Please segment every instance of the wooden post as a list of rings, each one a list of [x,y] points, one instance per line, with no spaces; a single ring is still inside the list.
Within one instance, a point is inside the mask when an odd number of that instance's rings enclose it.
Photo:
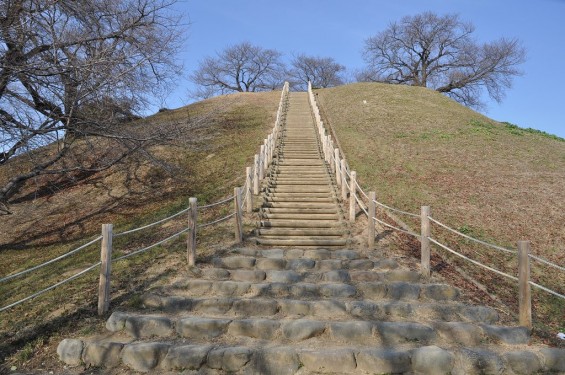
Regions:
[[[242,221],[241,200],[241,188],[237,187],[234,189],[234,193],[235,225],[235,239],[237,243],[241,243],[243,239],[243,225]]]
[[[264,147],[263,166],[263,174],[265,177],[268,167],[268,162],[269,164],[268,157],[268,152],[269,154],[268,147],[268,139],[264,139]]]
[[[350,176],[351,174],[350,185],[349,184],[350,192],[350,198],[349,196],[350,202],[349,200],[350,206],[350,210],[349,220],[351,223],[355,222],[356,210],[356,173],[355,171],[351,171]]]
[[[274,140],[273,142],[274,136],[274,130],[273,133],[269,135],[268,139],[269,149],[269,165],[271,165],[272,164],[274,147]]]
[[[246,167],[246,184],[247,188],[245,192],[246,206],[246,211],[247,213],[251,213],[253,208],[252,193],[252,188],[251,167]]]
[[[347,173],[345,159],[340,160],[341,166],[340,165],[341,172],[341,176],[342,182],[341,191],[341,195],[344,202],[347,198]]]
[[[188,225],[189,231],[187,241],[187,258],[189,266],[195,266],[196,250],[196,240],[197,218],[197,198],[191,197],[189,200]]]
[[[532,327],[531,291],[530,283],[530,266],[529,261],[530,245],[530,241],[518,241],[518,268],[519,290],[519,325],[531,329]]]
[[[334,170],[338,187],[341,187],[341,180],[340,163],[339,150],[340,149],[336,148],[334,150],[334,166],[335,164]]]
[[[369,248],[373,248],[375,241],[375,223],[373,218],[376,216],[376,205],[374,201],[376,200],[376,193],[371,191],[368,195],[369,196],[368,211],[368,244]]]
[[[429,238],[431,234],[431,227],[429,217],[431,214],[431,210],[429,206],[422,206],[421,209],[421,272],[423,277],[428,278],[430,277],[430,243]]]
[[[253,191],[254,195],[258,195],[260,190],[259,168],[259,155],[255,154],[254,159],[254,169],[253,176],[254,174],[253,183]]]
[[[335,174],[337,170],[336,167],[336,160],[338,159],[335,159],[335,150],[333,141],[329,137],[329,159],[331,166],[331,172]],[[332,158],[333,156],[335,160],[332,163]]]
[[[263,145],[262,144],[260,148],[259,161],[259,179],[261,182],[264,178],[264,164],[265,146]]]
[[[112,242],[113,224],[102,224],[101,260],[99,284],[98,307],[98,315],[100,316],[106,313],[109,309],[110,295],[111,273]]]

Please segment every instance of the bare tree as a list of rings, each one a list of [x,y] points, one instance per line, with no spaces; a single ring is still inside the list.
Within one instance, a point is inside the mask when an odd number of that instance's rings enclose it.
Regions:
[[[486,89],[491,98],[499,102],[503,99],[505,90],[511,87],[513,78],[521,74],[517,67],[525,61],[526,52],[518,40],[502,38],[491,43],[477,44],[472,37],[474,26],[461,21],[458,15],[439,16],[433,13],[427,12],[418,15],[404,17],[398,22],[391,23],[387,29],[366,40],[364,51],[364,58],[367,64],[367,69],[358,74],[358,79],[429,87],[446,94],[463,104],[473,107],[480,107],[484,104],[480,100],[481,92]]]
[[[275,50],[262,48],[251,44],[246,41],[226,48],[215,57],[207,57],[200,62],[198,69],[191,74],[190,79],[199,87],[192,95],[198,98],[207,98],[215,95],[233,92],[251,92],[271,90],[275,89],[283,84],[284,64],[280,61],[281,53]]]
[[[311,82],[313,87],[318,88],[325,88],[340,85],[344,83],[343,73],[346,71],[346,67],[338,63],[332,57],[317,57],[300,54],[293,59],[291,63],[291,68],[288,73],[292,87],[301,90],[306,90],[308,82]]]
[[[146,105],[152,90],[171,83],[171,78],[180,71],[174,60],[180,41],[179,19],[170,10],[176,0],[90,0],[84,1],[4,0],[0,5],[0,167],[18,155],[24,156],[30,166],[0,183],[0,203],[4,203],[21,189],[28,180],[43,175],[56,175],[104,169],[157,138],[157,134],[137,134],[129,127],[118,125],[133,117],[134,112]],[[113,150],[96,155],[96,146],[102,144]]]

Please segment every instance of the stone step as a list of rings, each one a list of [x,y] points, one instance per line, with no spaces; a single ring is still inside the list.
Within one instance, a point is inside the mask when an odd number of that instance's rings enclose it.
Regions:
[[[147,293],[140,298],[145,309],[172,312],[180,312],[217,317],[261,317],[265,318],[298,317],[312,316],[318,319],[356,319],[386,321],[426,321],[469,322],[495,324],[498,320],[498,315],[494,309],[482,306],[475,306],[449,301],[386,301],[342,300],[333,298],[309,300],[282,298],[257,298],[213,297],[209,298],[182,296],[168,296],[151,293]]]
[[[291,260],[296,259],[327,260],[358,260],[364,258],[359,251],[348,249],[331,250],[325,249],[257,249],[244,247],[233,249],[230,253],[244,256],[257,258],[262,257],[280,259],[287,259]],[[395,269],[399,267],[398,263],[394,259],[384,258],[383,259],[373,260],[374,267],[381,269]],[[224,258],[232,257],[229,255]]]
[[[530,337],[528,328],[456,322],[389,322],[356,320],[350,321],[307,319],[263,319],[259,318],[243,319],[212,318],[187,316],[173,317],[165,315],[148,315],[120,312],[114,312],[107,321],[106,327],[109,332],[122,332],[135,339],[141,339],[154,337],[191,339],[193,343],[198,342],[206,342],[212,339],[232,337],[229,341],[239,337],[271,341],[271,343],[308,341],[310,346],[326,347],[328,342],[344,344],[384,346],[444,344],[448,346],[455,345],[477,346],[485,342],[513,345],[528,344]]]
[[[190,279],[175,283],[165,288],[168,293],[174,292],[175,296],[186,296],[197,297],[201,296],[283,298],[299,299],[304,298],[327,298],[362,299],[374,301],[388,300],[401,301],[409,300],[432,301],[455,301],[459,295],[458,290],[448,285],[442,284],[423,284],[403,282],[362,282],[357,285],[350,284],[351,280],[348,272],[344,270],[339,270],[315,273],[284,270],[271,270],[246,272],[242,270],[233,270],[235,275],[249,279],[265,277],[264,282],[252,281],[234,281]]]
[[[275,236],[271,237],[258,237],[255,242],[260,245],[269,246],[308,246],[312,247],[329,246],[337,246],[342,247],[348,245],[347,239],[343,238],[335,239],[329,239],[326,237],[311,237],[307,236],[301,237],[295,236],[297,237],[282,236],[278,237]]]
[[[444,349],[434,345],[411,348],[362,347],[354,348],[333,345],[322,348],[311,348],[307,346],[270,345],[246,346],[219,344],[193,344],[182,342],[148,342],[134,343],[112,342],[87,342],[67,339],[61,342],[57,350],[61,359],[72,367],[81,364],[91,367],[111,368],[123,365],[140,372],[173,371],[187,370],[202,373],[225,373],[282,375],[319,373],[359,374],[376,373],[445,374],[449,373],[474,374],[482,373],[527,374],[559,372],[565,371],[565,349],[544,348],[536,349],[519,349],[501,353],[497,348],[465,348],[449,347]]]

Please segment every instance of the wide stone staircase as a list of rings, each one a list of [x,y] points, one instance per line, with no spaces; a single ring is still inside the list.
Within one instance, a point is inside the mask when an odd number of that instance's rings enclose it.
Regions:
[[[446,284],[421,282],[418,272],[402,268],[394,259],[374,257],[368,252],[345,249],[263,249],[239,248],[231,250],[192,270],[192,276],[180,278],[169,285],[149,290],[141,299],[139,309],[114,311],[105,324],[109,334],[96,337],[68,339],[61,342],[58,349],[59,357],[69,365],[99,366],[107,373],[123,373],[128,368],[144,372],[164,373],[188,370],[204,374],[304,374],[327,373],[382,374],[395,373],[418,374],[529,374],[565,371],[565,349],[528,348],[529,333],[525,328],[496,325],[497,312],[487,307],[466,305],[458,300],[458,290]]]
[[[264,189],[264,201],[260,210],[260,220],[257,231],[259,244],[273,246],[346,246],[348,233],[337,198],[335,184],[327,164],[322,157],[317,134],[306,93],[290,93],[286,121],[273,163],[270,169]]]
[[[460,300],[459,290],[436,279],[422,280],[418,271],[401,266],[399,260],[383,257],[378,249],[354,248],[348,246],[347,235],[329,171],[321,157],[306,95],[291,94],[286,126],[264,192],[257,242],[266,246],[252,245],[225,249],[163,286],[156,286],[146,291],[136,302],[113,312],[106,322],[106,333],[94,336],[69,338],[60,343],[57,351],[61,360],[70,366],[98,367],[103,374],[118,374],[135,372],[201,374],[513,374],[565,373],[565,349],[529,346],[530,334],[527,328],[498,325],[498,312],[488,307],[467,304]]]

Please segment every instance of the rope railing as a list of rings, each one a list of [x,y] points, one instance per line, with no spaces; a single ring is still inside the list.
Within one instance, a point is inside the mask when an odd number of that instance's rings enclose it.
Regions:
[[[99,266],[100,266],[101,262],[98,262],[68,278],[42,290],[26,297],[15,302],[0,308],[0,312],[2,312],[30,300],[42,295],[49,291],[54,289],[73,280],[74,280],[92,270]]]
[[[231,196],[230,196],[217,202],[215,202],[210,204],[199,206],[200,209],[204,209],[211,208],[224,204],[228,202],[233,201],[234,197],[233,195]]]
[[[186,208],[174,214],[162,219],[152,223],[136,228],[129,230],[128,230],[114,234],[114,238],[133,233],[152,227],[172,219],[179,216],[184,213],[188,212],[188,208]]]
[[[547,265],[555,268],[561,271],[564,271],[565,273],[565,267],[560,266],[547,260],[537,256],[530,254],[529,255],[530,259],[531,258]]]
[[[461,254],[445,245],[434,239],[430,237],[428,237],[429,241],[446,250],[453,254],[466,260],[476,265],[496,273],[500,275],[515,281],[518,281],[518,278],[514,276],[506,274],[506,273],[485,265],[462,254]]]
[[[196,227],[201,228],[202,228],[216,224],[227,220],[235,216],[236,214],[235,212],[220,218],[206,223],[200,224]]]
[[[0,279],[0,282],[4,282],[24,275],[34,271],[42,268],[48,265],[52,264],[78,252],[83,249],[101,240],[103,236],[100,236],[82,245],[77,248],[57,257],[38,265],[17,273],[15,274],[9,275]]]
[[[271,133],[261,147],[261,153],[255,156],[253,167],[247,167],[245,182],[242,188],[235,188],[233,195],[216,202],[204,205],[198,207],[196,198],[189,198],[189,207],[160,220],[135,228],[112,234],[112,224],[103,224],[102,235],[77,248],[51,260],[17,273],[0,278],[0,283],[8,281],[27,274],[66,258],[101,240],[101,261],[66,279],[9,305],[0,308],[1,312],[28,301],[77,278],[97,267],[100,267],[100,292],[98,298],[98,313],[102,314],[106,312],[109,306],[110,264],[150,250],[185,233],[189,233],[187,244],[187,254],[189,265],[195,264],[196,229],[208,227],[235,218],[235,239],[240,242],[243,238],[242,211],[247,203],[247,213],[252,211],[252,200],[250,195],[251,189],[256,195],[259,181],[264,175],[272,161],[275,148],[279,140],[281,126],[286,116],[286,110],[288,99],[289,85],[286,81],[281,94],[275,124]],[[141,231],[158,225],[175,218],[188,212],[188,226],[177,232],[153,244],[112,259],[112,240],[116,238]],[[209,209],[229,202],[234,200],[234,212],[209,222],[196,224],[198,209]],[[242,199],[242,190],[244,194]]]
[[[136,250],[132,252],[116,258],[112,259],[112,262],[116,262],[133,256],[147,251],[168,241],[181,235],[189,230],[189,228],[184,228],[184,229],[166,238],[146,247]]]
[[[565,299],[565,295],[559,293],[552,290],[548,288],[531,281],[530,280],[529,284],[537,288],[553,295],[560,298]]]
[[[451,232],[467,239],[483,245],[489,247],[508,253],[512,254],[516,254],[518,252],[515,250],[509,249],[496,245],[480,240],[465,234],[450,227],[429,216],[428,215],[428,219],[432,222],[447,230]]]
[[[374,203],[379,206],[389,210],[395,212],[406,215],[412,217],[418,218],[421,216],[410,212],[401,210],[384,204],[376,200],[373,200]]]
[[[420,235],[416,233],[400,228],[396,227],[381,220],[375,217],[373,217],[373,220],[384,226],[397,231],[410,235],[419,239],[420,237]]]
[[[368,218],[368,242],[371,247],[374,243],[374,236],[375,224],[378,223],[386,227],[418,238],[421,242],[422,262],[422,274],[426,277],[430,277],[430,243],[435,245],[471,263],[514,281],[518,281],[521,295],[528,296],[520,299],[531,299],[529,289],[530,285],[560,298],[565,298],[562,294],[529,280],[529,259],[533,260],[560,271],[565,271],[565,267],[558,265],[543,258],[530,254],[528,241],[518,241],[518,250],[500,246],[475,238],[450,227],[428,215],[429,207],[423,207],[420,215],[390,206],[376,200],[374,191],[367,194],[359,184],[355,171],[351,170],[345,160],[345,156],[341,148],[334,148],[334,143],[324,126],[317,103],[310,84],[308,85],[308,92],[312,113],[317,126],[324,158],[336,175],[336,181],[341,190],[341,197],[344,202],[349,198],[349,221],[354,223],[358,206]],[[519,270],[519,278],[508,274],[470,258],[454,250],[431,237],[431,222],[456,235],[495,250],[518,256]],[[416,234],[404,223],[391,214],[394,213],[405,215],[411,218],[417,218],[421,220],[422,234]],[[531,327],[531,311],[526,311],[529,305],[531,310],[531,301],[520,306],[520,324]],[[390,224],[378,218],[376,212],[377,205],[395,222],[399,222],[404,229]],[[369,203],[366,207],[362,198],[367,199]],[[335,132],[328,132],[335,137]],[[335,144],[340,144],[335,138]]]

